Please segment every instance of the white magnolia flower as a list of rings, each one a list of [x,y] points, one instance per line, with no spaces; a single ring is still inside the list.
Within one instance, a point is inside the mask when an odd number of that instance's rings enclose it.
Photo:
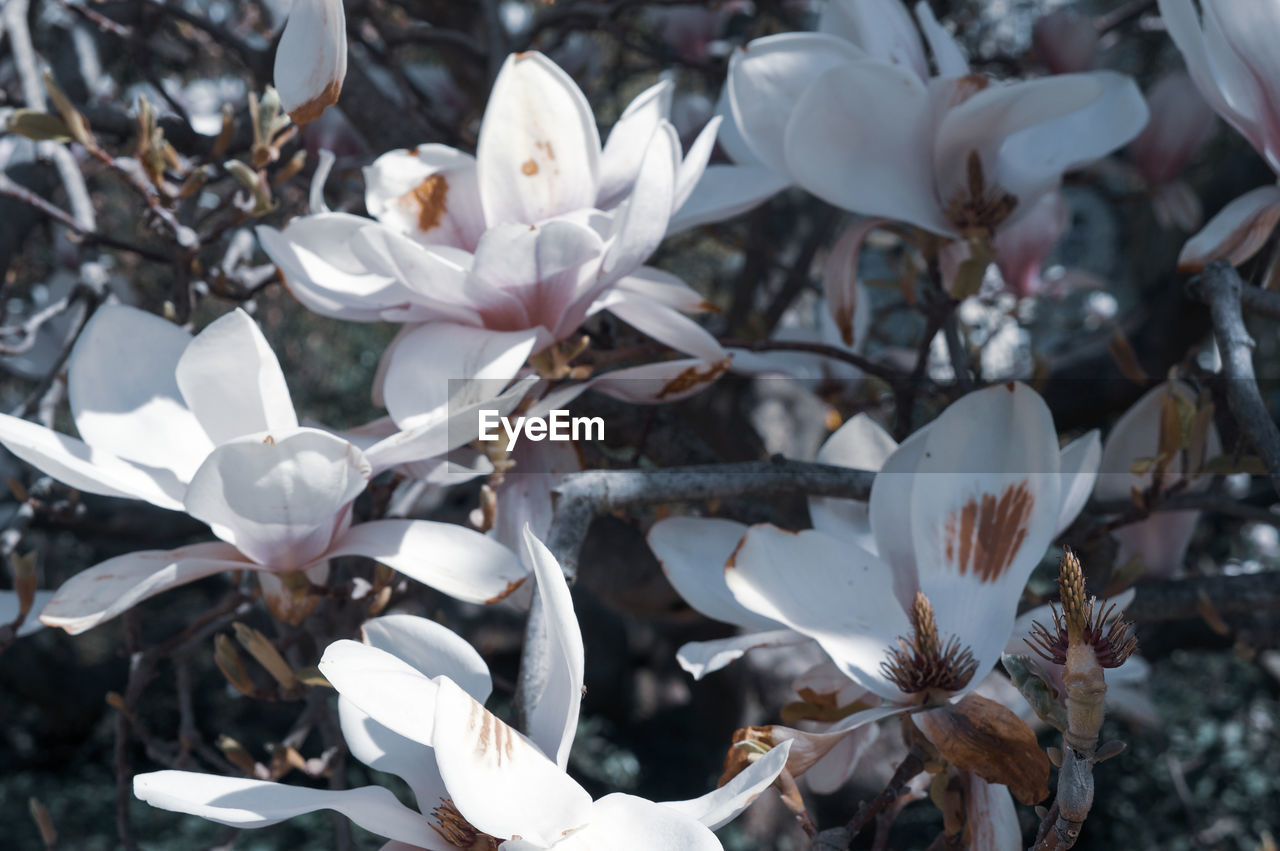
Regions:
[[[274,67],[274,83],[280,97],[281,105],[295,123],[305,124],[319,118],[325,109],[338,101],[347,66],[347,43],[345,19],[342,0],[294,0],[277,49]]]
[[[1190,76],[1210,106],[1260,153],[1274,172],[1280,173],[1280,103],[1277,99],[1276,60],[1273,46],[1280,37],[1280,8],[1273,2],[1238,3],[1227,0],[1202,0],[1203,25],[1191,0],[1159,0],[1159,9],[1168,32],[1184,58]],[[1267,242],[1280,219],[1280,186],[1273,184],[1255,189],[1229,203],[1184,245],[1178,261],[1181,269],[1196,272],[1215,259],[1227,259],[1235,266],[1247,261]]]
[[[221,317],[195,337],[163,319],[127,306],[104,306],[94,315],[74,347],[68,366],[68,397],[80,440],[8,415],[0,415],[0,441],[14,453],[65,484],[92,493],[145,500],[163,508],[184,511],[209,525],[221,542],[196,544],[171,551],[143,551],[116,557],[78,574],[61,587],[40,616],[43,623],[79,633],[164,590],[225,570],[255,570],[273,610],[288,620],[303,616],[276,574],[303,571],[321,580],[330,557],[367,555],[455,597],[478,603],[501,597],[521,581],[526,572],[512,553],[469,529],[432,521],[386,520],[351,526],[351,504],[375,473],[390,464],[377,443],[366,453],[345,439],[319,429],[300,427],[279,365],[256,324],[240,309]]]
[[[682,205],[703,171],[719,121],[708,123],[685,157],[668,119],[672,85],[664,80],[640,95],[627,108],[602,146],[586,97],[568,75],[540,53],[509,56],[493,87],[474,156],[435,143],[384,154],[366,172],[366,205],[377,221],[336,212],[298,218],[282,231],[258,228],[263,247],[281,269],[292,293],[308,307],[322,314],[359,321],[392,320],[406,325],[385,357],[379,388],[392,419],[404,430],[425,413],[423,389],[484,371],[488,378],[513,378],[529,357],[574,334],[586,318],[605,309],[639,330],[705,363],[718,364],[727,356],[714,338],[684,314],[709,308],[702,298],[674,276],[641,266],[665,236],[672,213]]]
[[[752,527],[724,519],[668,518],[654,525],[648,539],[673,585],[692,606],[712,618],[746,628],[742,636],[681,647],[680,662],[696,679],[725,665],[752,648],[816,641],[853,681],[890,702],[903,695],[878,667],[898,638],[912,632],[908,614],[919,590],[931,600],[941,633],[960,637],[984,672],[995,664],[1013,626],[1017,601],[1028,576],[1054,537],[1074,519],[1092,491],[1101,453],[1095,431],[1059,450],[1050,413],[1037,393],[1015,382],[968,394],[899,446],[866,414],[854,417],[831,436],[816,456],[819,462],[878,472],[869,503],[827,498],[809,500],[813,529],[795,533],[766,524]]]
[[[401,776],[412,790],[417,810],[402,805],[385,789],[370,787],[338,791],[293,787],[278,783],[167,770],[135,777],[134,794],[151,805],[197,815],[242,829],[267,826],[302,813],[332,808],[363,827],[390,840],[383,851],[450,851],[457,848],[495,847],[516,851],[553,848],[562,851],[625,851],[629,849],[721,849],[711,830],[731,820],[774,781],[786,761],[787,747],[765,755],[730,783],[698,799],[660,804],[625,794],[611,794],[596,801],[565,772],[582,696],[583,646],[569,591],[559,565],[541,542],[526,531],[525,544],[548,621],[551,672],[545,692],[533,708],[527,739],[482,706],[491,689],[490,674],[476,651],[446,628],[420,618],[393,615],[368,622],[363,631],[364,643],[340,641],[328,647],[319,666],[338,691],[340,722],[351,753],[372,768]]]
[[[1160,469],[1160,489],[1185,487],[1189,492],[1203,491],[1210,485],[1210,477],[1203,476],[1186,483],[1188,469],[1199,469],[1203,462],[1222,453],[1221,439],[1215,425],[1210,421],[1204,431],[1201,445],[1183,452],[1177,436],[1161,436],[1166,423],[1165,408],[1170,405],[1180,404],[1187,409],[1195,408],[1195,397],[1183,382],[1167,381],[1147,392],[1123,414],[1112,429],[1103,445],[1101,469],[1095,489],[1095,497],[1101,500],[1129,500],[1135,488],[1144,491],[1152,486],[1156,468]],[[1144,520],[1115,528],[1111,533],[1118,543],[1115,564],[1120,567],[1135,557],[1142,557],[1145,576],[1167,578],[1181,568],[1200,516],[1200,511],[1155,511]],[[1171,438],[1179,448],[1161,460]],[[1140,473],[1133,473],[1135,463],[1146,468]]]

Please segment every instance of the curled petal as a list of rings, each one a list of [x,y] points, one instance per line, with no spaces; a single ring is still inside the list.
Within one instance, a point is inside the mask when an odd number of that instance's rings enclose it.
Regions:
[[[1269,185],[1250,191],[1229,203],[1207,223],[1205,227],[1184,245],[1178,257],[1179,272],[1198,272],[1214,260],[1225,259],[1234,266],[1238,266],[1252,257],[1270,238],[1280,220],[1280,186]]]
[[[676,657],[680,666],[696,680],[721,669],[744,656],[751,650],[769,648],[804,645],[812,641],[809,637],[790,629],[747,633],[729,638],[687,643],[680,647]]]

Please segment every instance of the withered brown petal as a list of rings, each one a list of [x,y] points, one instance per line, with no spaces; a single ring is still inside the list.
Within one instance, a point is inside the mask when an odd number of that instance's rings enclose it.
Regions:
[[[1013,711],[994,701],[972,694],[956,703],[928,710],[913,716],[913,721],[952,765],[975,773],[987,781],[1006,785],[1018,801],[1031,806],[1047,797],[1050,765],[1047,755],[1040,748],[1033,732]]]

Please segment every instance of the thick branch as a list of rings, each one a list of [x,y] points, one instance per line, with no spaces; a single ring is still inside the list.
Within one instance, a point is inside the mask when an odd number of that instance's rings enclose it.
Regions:
[[[1241,302],[1245,285],[1234,268],[1224,261],[1216,261],[1208,266],[1201,275],[1192,281],[1192,293],[1210,308],[1214,335],[1222,358],[1222,372],[1227,380],[1226,391],[1229,408],[1243,432],[1268,469],[1273,486],[1280,494],[1280,434],[1260,395],[1252,362],[1252,351],[1255,344],[1245,326],[1241,310]]]

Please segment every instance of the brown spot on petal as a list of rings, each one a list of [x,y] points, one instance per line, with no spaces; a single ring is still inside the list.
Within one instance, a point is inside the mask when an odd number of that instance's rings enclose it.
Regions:
[[[956,80],[950,104],[953,108],[962,104],[975,95],[989,87],[992,79],[982,74],[970,74]]]
[[[726,358],[720,362],[710,365],[702,371],[695,365],[682,370],[659,391],[656,398],[660,400],[675,395],[687,392],[703,384],[709,384],[729,369],[730,359]]]
[[[442,174],[437,173],[429,176],[420,184],[399,199],[401,205],[412,211],[416,210],[417,225],[421,232],[428,232],[439,225],[447,211],[448,181]]]
[[[971,771],[989,782],[1006,785],[1015,798],[1024,804],[1032,805],[1047,797],[1050,768],[1048,757],[1038,744],[1034,732],[1012,711],[991,700],[971,694],[956,703],[931,709],[912,716],[915,724],[939,750],[945,759],[959,769]]]
[[[539,170],[537,162],[531,158],[523,163],[521,167],[522,173],[527,176],[533,176],[537,174]]]
[[[518,588],[522,585],[527,577],[522,577],[521,579],[509,582],[507,586],[502,592],[495,596],[484,601],[486,605],[495,603],[504,599],[510,595]]]
[[[472,711],[469,722],[469,728],[473,730],[478,729],[476,752],[478,756],[492,760],[496,766],[500,767],[505,763],[510,761],[513,755],[515,734],[513,730],[477,702],[472,701]]]
[[[339,78],[327,84],[320,94],[296,108],[289,115],[290,119],[297,125],[304,125],[318,118],[328,106],[337,103],[341,90],[342,82]]]
[[[982,582],[995,582],[1007,572],[1028,531],[1028,521],[1035,502],[1027,481],[1009,485],[999,497],[985,493],[971,499],[957,512],[953,510],[945,526],[945,558],[962,575],[973,573]]]

